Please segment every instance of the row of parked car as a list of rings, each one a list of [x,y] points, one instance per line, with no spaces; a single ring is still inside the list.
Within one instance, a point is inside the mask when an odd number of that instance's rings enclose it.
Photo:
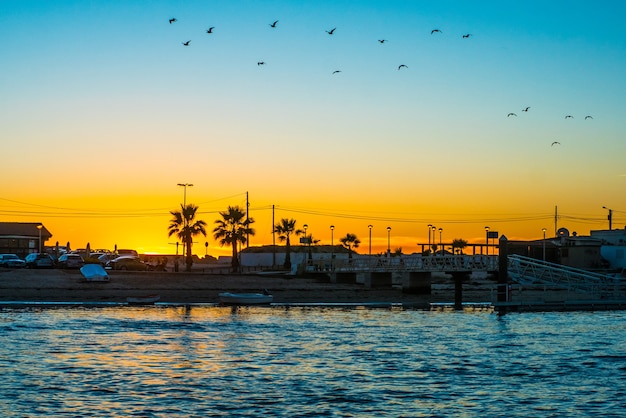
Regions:
[[[0,254],[0,267],[11,268],[47,268],[80,269],[86,262],[81,255],[77,253],[67,253],[60,256],[55,261],[54,257],[47,253],[30,253],[23,260],[14,254]],[[142,261],[139,257],[130,255],[120,256],[112,256],[107,254],[103,254],[96,257],[90,257],[91,262],[97,259],[99,263],[108,269],[117,270],[141,271],[152,270],[156,268]]]

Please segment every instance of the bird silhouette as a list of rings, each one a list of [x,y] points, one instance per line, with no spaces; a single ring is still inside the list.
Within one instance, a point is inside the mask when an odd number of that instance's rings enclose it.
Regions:
[[[377,41],[380,43],[383,44],[388,41],[385,39],[381,39]]]
[[[468,37],[472,36],[472,34],[468,34],[470,33],[464,35],[461,37],[466,38],[470,38]]]
[[[565,119],[572,118],[574,117],[571,115],[567,115],[566,114]]]
[[[343,72],[340,70],[334,70],[332,74],[335,74]]]
[[[403,64],[398,66],[398,70],[399,70],[403,68],[407,68],[408,70],[408,66]]]
[[[522,110],[524,112],[528,112],[530,108],[531,107],[527,107]]]
[[[169,18],[169,23],[171,24],[178,21],[177,20],[176,18],[175,18],[171,18],[170,20]]]
[[[588,116],[585,116],[585,120],[589,119],[593,119],[594,118],[590,115],[586,115]]]
[[[560,145],[560,142],[556,141],[555,141],[553,142],[552,142],[551,146],[558,145]]]
[[[181,43],[185,46],[189,46],[191,41],[190,39],[189,41],[183,42]]]
[[[210,27],[207,31],[206,29],[206,33],[208,34],[212,34],[213,32],[214,27]]]
[[[265,65],[265,62],[264,61],[261,61],[257,62],[257,64],[258,66]]]
[[[508,113],[507,117],[513,116],[517,116],[515,113],[511,112],[512,113]]]
[[[326,33],[330,34],[328,35],[333,35],[335,30],[337,29],[335,28],[332,29],[328,31],[327,29]]]
[[[274,21],[273,23],[269,24],[270,27],[275,28],[276,28],[276,26],[278,22],[278,20]]]
[[[431,31],[431,35],[435,33],[442,33],[442,31],[438,29],[434,29]]]

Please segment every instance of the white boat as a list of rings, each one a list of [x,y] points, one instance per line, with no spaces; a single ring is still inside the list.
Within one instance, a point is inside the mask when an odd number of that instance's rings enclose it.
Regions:
[[[86,281],[95,282],[106,282],[110,280],[108,274],[104,268],[99,264],[86,264],[79,269]]]
[[[227,305],[263,305],[272,303],[273,299],[273,295],[269,294],[268,292],[260,293],[237,293],[225,292],[219,294],[219,298],[220,304]]]
[[[160,295],[156,294],[151,294],[153,295],[137,296],[133,296],[127,297],[127,302],[128,304],[137,305],[142,305],[153,304],[159,300],[160,300]]]

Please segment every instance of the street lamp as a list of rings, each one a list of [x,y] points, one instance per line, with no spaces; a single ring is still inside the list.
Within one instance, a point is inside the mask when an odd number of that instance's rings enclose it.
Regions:
[[[332,268],[334,260],[334,225],[332,225],[330,226],[331,234],[331,271],[332,269]]]
[[[39,251],[37,252],[41,253],[42,251],[42,229],[43,227],[40,223],[37,227],[39,235],[39,239],[38,244]]]
[[[387,227],[388,237],[388,245],[387,254],[389,258],[390,256],[390,235],[391,227],[389,226]]]
[[[308,241],[307,234],[308,224],[304,224],[303,226],[304,232],[304,243],[305,245]],[[306,260],[306,251],[305,253],[304,260]]]
[[[608,210],[608,214],[609,230],[612,230],[612,216],[613,210],[608,208],[604,206],[603,205],[603,209],[604,209]]]
[[[372,231],[373,225],[369,224],[371,225],[368,225],[369,231],[369,254],[371,257],[372,251]]]
[[[429,251],[431,247],[431,234],[432,224],[428,224],[428,247]]]
[[[486,236],[486,255],[489,255],[488,251],[489,239],[489,231],[490,227],[489,226],[485,226]]]
[[[434,249],[435,243],[435,236],[436,226],[432,225],[431,227],[432,233],[432,243],[430,255],[434,254],[434,251],[431,251]]]
[[[546,261],[546,228],[542,228],[543,234],[543,261]]]
[[[442,255],[444,254],[442,244],[442,234],[443,228],[440,227],[439,230],[440,240],[439,245],[440,243],[440,250]]]

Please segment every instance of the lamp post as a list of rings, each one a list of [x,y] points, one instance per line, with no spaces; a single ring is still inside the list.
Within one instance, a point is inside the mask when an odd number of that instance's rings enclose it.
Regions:
[[[334,225],[332,225],[330,226],[331,234],[331,271],[334,263]]]
[[[441,254],[443,255],[442,238],[442,234],[443,228],[440,227],[439,229],[440,241],[439,240]]]
[[[604,206],[603,205],[603,209],[604,209],[608,210],[608,214],[609,230],[612,230],[612,216],[613,210],[608,208]]]
[[[388,237],[388,243],[387,254],[389,258],[390,256],[390,235],[391,227],[389,226],[387,227]]]
[[[39,232],[38,249],[39,251],[37,252],[41,253],[42,251],[42,232],[41,232],[43,227],[40,223],[38,226],[37,224],[38,234]]]
[[[432,225],[431,227],[432,233],[432,243],[431,250],[432,250],[435,245],[435,236],[436,226]],[[434,251],[431,251],[430,253],[432,256],[434,253]]]
[[[543,261],[546,261],[546,228],[542,228],[543,234],[543,240],[542,244],[543,248],[542,255]]]
[[[490,227],[489,226],[485,226],[486,236],[486,255],[489,255],[488,249],[489,241],[489,231]]]
[[[372,231],[373,225],[369,224],[371,225],[368,225],[369,231],[369,254],[371,257],[372,251]]]
[[[431,245],[431,234],[432,224],[428,224],[428,249],[430,253]]]
[[[304,243],[305,245],[308,241],[307,234],[308,224],[304,224],[303,226],[304,232]],[[307,259],[306,252],[305,250],[305,256],[302,258],[305,260]]]

